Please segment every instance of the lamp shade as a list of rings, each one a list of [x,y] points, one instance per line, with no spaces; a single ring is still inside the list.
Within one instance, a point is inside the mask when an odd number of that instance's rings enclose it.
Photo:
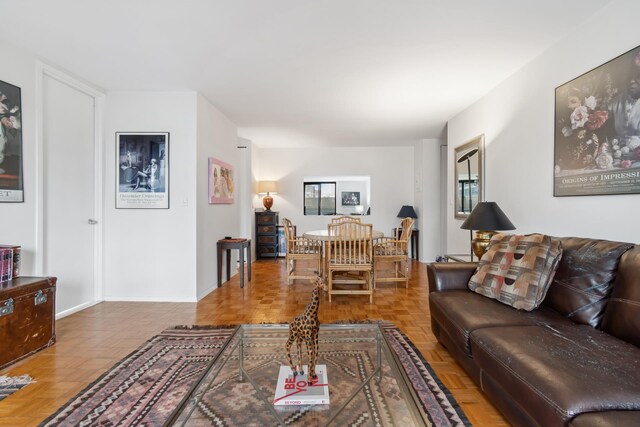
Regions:
[[[258,194],[277,194],[277,185],[276,181],[259,181],[258,186]]]
[[[479,202],[475,207],[467,219],[463,223],[460,228],[468,230],[513,230],[516,228],[495,202]]]
[[[417,215],[412,205],[403,205],[400,210],[397,216],[397,217],[404,218],[408,217],[411,218],[417,218]]]
[[[459,163],[461,163],[468,160],[475,155],[478,151],[477,147],[476,149],[471,150],[462,156],[456,161]]]

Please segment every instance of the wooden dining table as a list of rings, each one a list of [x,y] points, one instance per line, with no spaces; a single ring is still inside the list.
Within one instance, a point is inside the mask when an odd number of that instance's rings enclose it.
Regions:
[[[324,229],[320,230],[314,230],[303,233],[303,237],[310,240],[319,241],[323,243],[323,248],[322,261],[321,265],[324,269],[319,273],[324,277],[326,277],[327,268],[327,245],[329,238],[328,229]],[[374,241],[383,237],[384,237],[384,233],[376,230],[372,230],[372,240]]]
[[[328,229],[321,230],[316,230],[305,232],[302,236],[310,240],[313,240],[327,242],[329,237],[328,236]],[[372,232],[372,239],[375,240],[384,237],[384,233],[380,231],[374,230]]]

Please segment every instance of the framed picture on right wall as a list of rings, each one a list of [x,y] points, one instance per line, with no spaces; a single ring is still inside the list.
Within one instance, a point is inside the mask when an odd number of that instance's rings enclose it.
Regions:
[[[580,76],[556,88],[555,95],[554,196],[610,195],[617,194],[640,194],[640,50],[639,46]]]

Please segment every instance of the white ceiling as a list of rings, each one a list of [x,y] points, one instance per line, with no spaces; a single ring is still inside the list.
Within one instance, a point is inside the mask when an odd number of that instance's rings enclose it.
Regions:
[[[443,137],[446,121],[589,18],[610,1],[596,0],[540,0],[527,2],[508,0],[182,0],[0,0],[2,15],[0,39],[30,51],[108,90],[198,90],[240,127],[240,135],[264,146],[355,145],[393,145],[423,138]]]

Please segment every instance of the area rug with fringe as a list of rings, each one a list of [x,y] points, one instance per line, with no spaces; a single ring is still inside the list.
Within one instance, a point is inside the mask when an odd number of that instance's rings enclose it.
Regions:
[[[165,330],[119,362],[111,369],[73,398],[41,424],[41,426],[132,426],[136,425],[159,426],[167,424],[178,407],[186,401],[185,397],[194,390],[208,372],[224,371],[215,364],[229,363],[231,343],[238,326],[179,326]],[[425,359],[410,340],[395,325],[382,321],[382,331],[399,362],[429,424],[437,426],[470,426],[469,422],[451,394],[443,385]],[[184,425],[210,425],[219,426],[250,425],[315,425],[314,410],[297,411],[281,423],[268,422],[260,418],[259,402],[248,381],[239,382],[236,369],[225,378],[223,374],[216,374],[218,384],[199,401],[201,416],[187,421]],[[344,416],[333,420],[333,425],[412,425],[392,415],[400,400],[395,379],[383,376],[383,381],[367,383],[360,403],[355,398],[348,406]],[[322,342],[318,359],[334,370],[329,382],[336,385],[340,376],[358,378],[376,361],[375,350],[369,351],[362,344],[323,352]],[[250,375],[264,376],[286,362],[284,343],[276,345],[256,342],[257,356],[245,366]],[[345,396],[341,386],[330,386],[331,404],[338,403]]]
[[[27,385],[28,385],[35,381],[28,375],[23,375],[14,377],[8,376],[0,376],[0,401],[4,399]]]

